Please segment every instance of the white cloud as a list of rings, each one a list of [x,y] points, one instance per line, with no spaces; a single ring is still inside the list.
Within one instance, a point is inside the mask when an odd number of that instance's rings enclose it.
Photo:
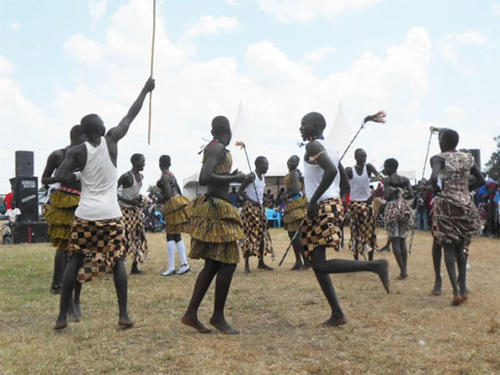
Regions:
[[[89,13],[91,17],[94,22],[98,21],[106,12],[108,3],[108,0],[89,0],[88,6],[89,10]]]
[[[17,31],[20,29],[20,25],[19,22],[15,21],[13,22],[12,22],[9,26],[12,31]]]
[[[7,59],[0,55],[0,74],[10,73],[12,70],[12,65]]]
[[[464,119],[465,115],[466,112],[464,108],[455,106],[448,106],[444,108],[444,111],[448,118],[450,122],[451,123],[455,123],[460,121]]]
[[[68,39],[64,45],[64,47],[68,53],[82,62],[89,65],[94,65],[101,61],[101,49],[99,43],[87,38],[81,34],[75,34]]]
[[[303,22],[309,22],[315,19],[325,17],[329,18],[342,12],[342,11],[366,7],[373,4],[384,0],[259,0],[260,7],[263,11],[276,19],[280,22],[290,22],[294,21]]]
[[[480,32],[473,30],[469,30],[459,34],[451,33],[447,33],[441,38],[440,45],[441,52],[450,62],[454,63],[458,63],[458,56],[457,52],[460,48],[473,46],[480,47],[488,46],[490,42],[487,36]]]
[[[205,16],[200,16],[200,20],[195,23],[190,23],[186,25],[184,33],[182,39],[191,39],[201,35],[205,35],[216,34],[220,32],[226,32],[233,31],[237,29],[239,25],[238,19],[234,17],[221,16],[217,17],[204,15]]]
[[[495,4],[491,4],[490,8],[494,16],[500,16],[500,3],[493,3]]]
[[[237,0],[224,0],[225,2],[231,6],[235,6],[237,4]]]
[[[325,57],[336,52],[336,49],[333,47],[320,47],[305,53],[302,59],[303,61],[308,62],[315,64],[319,63],[323,61]]]

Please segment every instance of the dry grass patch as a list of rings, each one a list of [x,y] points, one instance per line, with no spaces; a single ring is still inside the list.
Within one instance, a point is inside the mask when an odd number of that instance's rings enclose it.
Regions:
[[[227,305],[227,319],[243,333],[235,338],[218,334],[200,335],[179,322],[189,300],[196,276],[202,265],[202,261],[191,261],[192,272],[183,276],[161,277],[166,261],[164,234],[149,234],[150,256],[143,268],[147,273],[129,278],[129,310],[137,325],[129,331],[118,331],[116,297],[111,277],[96,279],[82,287],[82,322],[72,323],[64,332],[54,333],[51,328],[57,316],[59,297],[48,293],[52,274],[53,250],[46,244],[0,246],[0,374],[88,374],[109,373],[168,374],[193,373],[216,374],[329,374],[354,374],[365,373],[388,374],[483,374],[500,373],[500,327],[498,313],[500,309],[500,241],[480,238],[474,240],[471,249],[469,285],[472,292],[466,304],[458,308],[450,307],[451,289],[443,266],[443,297],[430,296],[433,280],[430,234],[417,232],[413,252],[409,258],[409,280],[396,282],[397,266],[391,253],[379,253],[376,257],[385,257],[390,261],[392,295],[387,295],[375,274],[346,274],[332,276],[341,304],[348,319],[348,325],[337,329],[318,327],[329,316],[329,309],[312,272],[290,272],[294,254],[290,255],[282,268],[271,272],[256,270],[256,260],[252,261],[252,275],[244,275],[242,264],[238,266]],[[286,232],[272,229],[272,235],[276,252],[276,266],[287,243]],[[213,286],[201,306],[200,317],[207,324],[213,307]],[[334,255],[349,258],[349,251]],[[379,242],[385,242],[385,233],[381,232]]]

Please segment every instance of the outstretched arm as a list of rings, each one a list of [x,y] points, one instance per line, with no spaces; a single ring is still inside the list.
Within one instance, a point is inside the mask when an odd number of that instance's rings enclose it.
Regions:
[[[140,111],[144,102],[146,95],[154,89],[155,83],[154,79],[149,78],[142,89],[137,99],[132,105],[127,113],[117,126],[110,129],[107,134],[115,143],[117,142],[126,135],[129,129],[130,125]]]

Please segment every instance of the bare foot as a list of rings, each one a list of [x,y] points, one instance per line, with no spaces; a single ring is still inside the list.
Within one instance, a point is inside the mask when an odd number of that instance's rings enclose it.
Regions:
[[[188,315],[184,315],[181,320],[182,323],[186,325],[196,329],[199,333],[206,334],[212,332],[211,330],[207,328],[199,321],[197,317],[192,318],[187,316]]]
[[[263,262],[259,264],[258,267],[260,269],[268,271],[272,271],[273,269],[273,268],[268,266],[264,263]]]
[[[433,288],[431,295],[436,296],[440,296],[441,294],[441,285],[436,283]]]
[[[452,306],[459,306],[463,301],[462,297],[460,296],[454,296],[451,303]]]
[[[66,320],[59,320],[58,318],[58,320],[54,326],[53,325],[53,329],[57,331],[66,328],[67,326],[68,325]]]
[[[295,264],[291,269],[291,271],[300,270],[304,267],[303,266],[302,264]]]
[[[226,319],[220,320],[216,320],[213,318],[210,319],[210,324],[214,326],[220,332],[227,335],[238,335],[240,332],[232,328],[225,320]]]
[[[133,327],[134,323],[128,316],[124,317],[120,317],[118,324],[122,329],[128,329]]]
[[[68,317],[69,320],[73,322],[79,322],[80,320],[80,314],[81,316],[79,305],[77,306],[74,301],[71,301],[70,306],[67,313]]]
[[[390,285],[389,277],[388,264],[387,260],[383,259],[381,259],[381,260],[374,261],[379,264],[378,271],[377,269],[377,274],[379,277],[385,289],[388,294],[390,293],[390,289],[389,285]]]
[[[343,325],[347,323],[347,321],[344,315],[342,315],[338,317],[332,317],[326,321],[321,324],[321,326],[332,327],[337,327]]]
[[[406,274],[400,274],[397,278],[397,280],[403,280],[408,278],[408,274],[404,273]]]

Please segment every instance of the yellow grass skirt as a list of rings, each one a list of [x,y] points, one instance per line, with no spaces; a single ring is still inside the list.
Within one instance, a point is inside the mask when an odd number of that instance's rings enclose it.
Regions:
[[[191,247],[189,257],[196,259],[200,258],[204,259],[209,258],[221,262],[234,264],[238,262],[239,257],[237,241],[244,238],[241,218],[238,210],[225,200],[204,195],[196,198],[191,201],[187,207],[187,211],[189,218],[186,228],[187,232],[191,235]]]
[[[186,231],[185,226],[188,220],[188,215],[186,211],[189,201],[186,197],[178,195],[173,197],[166,202],[165,202],[163,211],[165,219],[166,226],[166,230],[167,234],[179,234]]]
[[[67,251],[71,232],[71,228],[74,218],[74,213],[78,205],[80,199],[79,195],[63,192],[59,190],[54,190],[51,195],[49,206],[45,215],[45,219],[48,224],[48,233],[51,238],[51,244],[59,250]]]
[[[299,230],[303,219],[305,218],[307,210],[307,204],[308,202],[306,197],[303,196],[299,198],[287,204],[286,204],[282,221],[283,219],[284,229],[290,232],[295,232]]]

